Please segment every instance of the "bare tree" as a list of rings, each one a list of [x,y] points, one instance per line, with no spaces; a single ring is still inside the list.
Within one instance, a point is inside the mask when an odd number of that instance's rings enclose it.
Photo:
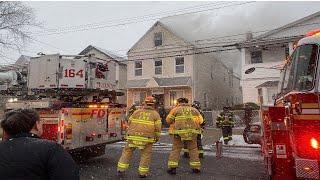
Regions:
[[[20,50],[25,43],[31,38],[31,28],[40,25],[35,21],[35,16],[32,9],[21,2],[0,1],[0,49],[8,48],[13,49]]]

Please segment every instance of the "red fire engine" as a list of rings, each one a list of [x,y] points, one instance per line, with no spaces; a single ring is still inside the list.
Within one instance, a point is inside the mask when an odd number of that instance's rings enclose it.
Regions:
[[[281,72],[279,87],[279,93],[277,96],[273,107],[261,107],[262,130],[261,145],[267,171],[270,179],[279,180],[304,179],[320,179],[320,106],[320,68],[318,68],[319,61],[320,37],[320,29],[307,33],[306,37],[300,40],[291,56],[286,61],[284,67]],[[252,68],[246,71],[253,72]]]

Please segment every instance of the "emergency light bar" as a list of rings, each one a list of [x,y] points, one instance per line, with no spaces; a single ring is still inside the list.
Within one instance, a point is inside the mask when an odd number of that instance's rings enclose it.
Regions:
[[[307,33],[306,34],[307,37],[312,36],[320,36],[320,29],[316,29],[318,30],[314,30]]]

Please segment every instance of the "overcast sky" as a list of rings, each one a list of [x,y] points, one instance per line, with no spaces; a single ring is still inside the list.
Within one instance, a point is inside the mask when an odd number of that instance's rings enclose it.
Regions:
[[[62,30],[62,33],[52,34],[48,31],[34,32],[33,37],[41,42],[30,42],[25,45],[24,51],[20,53],[15,51],[6,51],[7,60],[0,59],[0,64],[12,62],[22,54],[31,56],[35,56],[37,52],[42,52],[46,54],[54,53],[67,54],[77,54],[89,45],[94,45],[114,52],[121,55],[125,55],[127,50],[154,24],[159,17],[186,12],[208,9],[212,10],[168,19],[175,21],[185,30],[197,32],[199,36],[193,39],[199,39],[244,32],[250,30],[254,31],[257,30],[275,28],[320,10],[320,2],[307,2],[256,2],[217,9],[215,7],[227,6],[229,2],[24,2],[34,9],[38,21],[42,22],[45,29],[58,29],[65,28],[69,31],[72,26],[80,26],[68,33]],[[129,18],[158,13],[162,12],[162,14],[155,16],[150,16],[133,20],[130,22],[136,22],[125,25],[112,26],[115,24],[123,23],[125,18]],[[99,23],[99,26],[95,25],[87,25],[90,23]],[[189,8],[182,11],[180,11],[185,8]]]

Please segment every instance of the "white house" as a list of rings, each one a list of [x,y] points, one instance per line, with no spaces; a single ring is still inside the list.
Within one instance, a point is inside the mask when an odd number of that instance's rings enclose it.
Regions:
[[[276,92],[275,88],[275,83],[271,83],[279,80],[280,72],[277,68],[281,68],[284,61],[289,54],[293,51],[294,47],[298,40],[305,36],[307,32],[320,28],[320,11],[276,29],[273,30],[266,33],[250,39],[238,45],[241,50],[242,67],[241,74],[242,78],[241,83],[243,94],[243,102],[252,102],[259,103],[259,87],[260,89],[260,95],[264,95],[265,102],[270,104],[270,98],[267,102],[268,97],[272,97]],[[252,74],[245,74],[245,71],[253,66],[257,69]],[[266,82],[274,87],[263,88]]]
[[[240,77],[235,76],[233,71],[212,55],[208,53],[203,53],[201,47],[200,49],[193,43],[189,41],[178,32],[171,26],[167,26],[164,22],[158,21],[138,40],[128,52],[127,77],[127,102],[129,107],[135,103],[140,104],[146,96],[155,96],[159,103],[163,104],[167,108],[172,108],[175,104],[177,98],[182,97],[187,97],[191,102],[195,100],[199,101],[204,109],[220,109],[224,106],[242,103],[241,93],[234,93],[234,91],[240,91]]]

